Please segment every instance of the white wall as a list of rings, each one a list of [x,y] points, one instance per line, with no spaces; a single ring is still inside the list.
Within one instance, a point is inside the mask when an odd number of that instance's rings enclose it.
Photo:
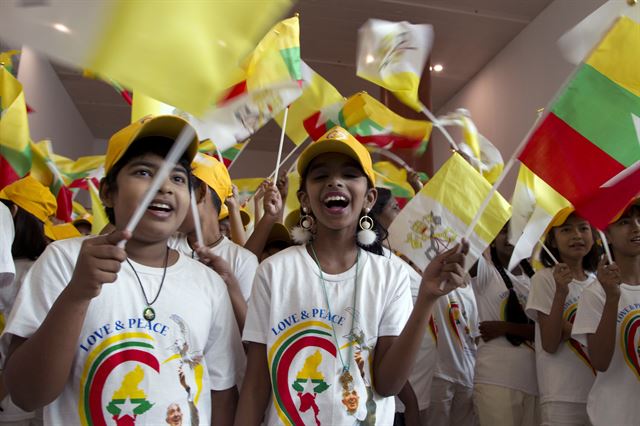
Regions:
[[[539,15],[442,108],[438,113],[442,114],[463,106],[469,110],[480,132],[493,142],[507,161],[535,121],[537,109],[545,107],[562,85],[574,68],[561,55],[556,43],[558,38],[605,2],[605,0],[555,0]],[[450,155],[446,143],[435,128],[432,140],[434,147],[434,164],[437,169]],[[500,189],[501,193],[510,198],[517,175],[516,165]]]
[[[22,51],[18,73],[18,78],[23,85],[26,101],[36,112],[29,114],[29,126],[32,140],[51,139],[56,153],[73,158],[81,156],[94,154],[94,138],[92,134],[48,60],[31,49],[25,46]]]

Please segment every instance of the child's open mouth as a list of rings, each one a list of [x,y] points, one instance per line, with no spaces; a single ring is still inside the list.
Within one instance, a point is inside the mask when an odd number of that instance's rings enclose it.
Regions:
[[[325,196],[323,202],[328,211],[333,214],[338,214],[342,212],[349,204],[349,200],[345,195],[337,193],[330,193]]]
[[[165,218],[169,216],[173,210],[172,206],[166,202],[154,201],[149,206],[147,210],[153,215],[157,217]]]

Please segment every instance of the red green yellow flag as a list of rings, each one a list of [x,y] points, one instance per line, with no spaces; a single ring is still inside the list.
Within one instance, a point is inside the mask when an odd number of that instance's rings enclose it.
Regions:
[[[565,197],[575,206],[577,213],[589,220],[597,227],[602,228],[640,192],[640,60],[640,25],[631,19],[622,16],[615,24],[587,59],[577,70],[572,79],[550,107],[549,113],[533,133],[519,158],[532,171]]]
[[[362,143],[387,148],[408,148],[421,149],[425,147],[432,131],[432,125],[429,121],[411,120],[400,116],[372,97],[364,92],[360,92],[347,99],[342,108],[337,111],[329,109],[316,113],[305,120],[305,127],[310,135],[315,141],[334,125],[340,125],[348,131]],[[324,111],[325,117],[322,117]]]
[[[5,67],[0,66],[0,189],[9,184],[25,176],[31,168],[31,160],[30,139],[26,107],[22,85]]]

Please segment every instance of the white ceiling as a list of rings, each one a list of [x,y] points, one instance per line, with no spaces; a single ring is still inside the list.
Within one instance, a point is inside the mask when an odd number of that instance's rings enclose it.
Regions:
[[[432,74],[432,106],[435,111],[443,105],[536,17],[553,0],[300,0],[290,11],[300,13],[301,31],[301,50],[303,59],[346,96],[363,89],[376,96],[380,93],[379,88],[357,77],[355,67],[357,30],[369,17],[394,21],[407,20],[413,23],[428,23],[434,25],[435,41],[431,58],[431,64],[441,63],[444,67],[444,72]],[[79,72],[56,65],[61,80],[96,139],[105,139],[129,122],[130,108],[114,89],[102,82],[83,78]],[[272,123],[254,135],[251,150],[274,150],[279,138],[279,128]]]

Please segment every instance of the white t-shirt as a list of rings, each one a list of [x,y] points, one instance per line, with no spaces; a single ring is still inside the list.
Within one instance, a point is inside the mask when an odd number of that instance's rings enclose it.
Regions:
[[[258,264],[257,257],[250,251],[223,236],[222,240],[218,244],[211,248],[212,253],[225,259],[229,264],[236,278],[245,301],[249,300],[252,286]],[[185,236],[181,235],[170,238],[168,245],[186,255],[198,259],[194,251],[189,245]]]
[[[9,209],[1,200],[0,203],[0,283],[0,287],[7,286],[13,282],[15,271],[11,250],[15,235],[15,231],[14,227],[13,218]]]
[[[417,399],[419,411],[427,409],[430,404],[430,396],[431,386],[437,360],[436,333],[433,317],[431,315],[428,328],[425,333],[418,352],[415,363],[409,377],[409,382]],[[422,276],[406,262],[385,248],[385,256],[399,263],[409,273],[411,293],[414,304],[417,298],[422,280]],[[396,412],[405,412],[404,406],[397,396],[396,398]]]
[[[475,297],[471,285],[463,288],[459,288],[446,295],[439,298],[434,308],[433,316],[437,332],[437,361],[434,375],[441,379],[460,384],[467,387],[473,387],[474,369],[476,358],[477,346],[474,339],[479,336],[478,323],[478,312]]]
[[[384,257],[360,249],[358,263],[341,274],[323,274],[324,284],[320,277],[319,268],[304,246],[293,246],[270,257],[261,263],[257,272],[244,329],[243,340],[265,344],[268,352],[268,361],[272,379],[272,399],[266,414],[265,425],[279,425],[284,423],[342,425],[363,421],[367,424],[392,424],[394,416],[394,398],[377,395],[372,384],[372,363],[378,336],[399,336],[412,309],[408,274],[401,265]],[[343,368],[342,360],[348,365],[353,381],[345,396],[339,379]],[[356,285],[357,297],[353,308]]]
[[[164,285],[159,289],[164,268],[152,268],[131,261],[150,299],[160,292],[154,307],[156,320],[148,321],[141,317],[146,303],[133,270],[125,261],[115,283],[104,285],[99,296],[91,301],[80,335],[70,376],[61,394],[44,411],[44,424],[63,424],[128,422],[138,424],[164,424],[169,406],[179,404],[185,424],[209,424],[211,416],[210,390],[224,390],[236,385],[239,373],[244,364],[244,355],[229,298],[222,280],[207,267],[181,254],[177,262],[167,268]],[[26,275],[4,333],[28,338],[37,330],[55,301],[71,279],[83,238],[76,238],[51,243]],[[180,384],[180,373],[184,375],[186,386]]]
[[[478,348],[474,383],[490,384],[517,390],[533,395],[538,395],[538,388],[536,374],[535,352],[533,346],[526,342],[518,346],[513,345],[502,335],[487,342],[480,340]],[[477,276],[473,287],[475,292],[478,308],[479,321],[505,321],[507,302],[509,291],[498,271],[491,263],[482,256],[478,259]],[[529,277],[523,274],[517,276],[507,272],[512,282],[515,293],[524,309],[528,295],[530,282]]]
[[[5,321],[8,317],[15,300],[16,295],[26,273],[34,262],[29,259],[17,259],[14,261],[16,273],[14,281],[11,285],[0,287],[0,313],[2,325],[2,329],[4,329]],[[16,406],[8,395],[0,402],[1,413],[0,411],[0,424],[7,422],[17,422],[23,420],[34,418],[34,413],[25,411]],[[3,366],[8,350],[9,339],[0,339],[0,355]]]
[[[552,401],[587,403],[587,397],[595,378],[595,371],[591,365],[586,347],[574,339],[569,339],[561,343],[555,353],[551,354],[543,349],[539,324],[536,322],[535,339],[537,375],[540,394],[542,403]],[[537,272],[532,278],[531,290],[528,299],[526,312],[529,317],[537,321],[539,312],[547,315],[551,312],[556,286],[552,268],[546,268]],[[563,310],[563,320],[574,321],[578,304],[583,291],[596,277],[591,274],[585,281],[574,280],[568,284],[569,292],[565,300]]]
[[[613,356],[606,372],[598,372],[594,383],[588,397],[587,410],[591,423],[596,426],[605,425],[638,425],[640,416],[640,285],[621,284],[617,318],[616,337]],[[580,300],[572,332],[574,338],[587,346],[587,335],[595,333],[599,325],[606,299],[604,290],[599,282],[595,279],[584,291]]]

